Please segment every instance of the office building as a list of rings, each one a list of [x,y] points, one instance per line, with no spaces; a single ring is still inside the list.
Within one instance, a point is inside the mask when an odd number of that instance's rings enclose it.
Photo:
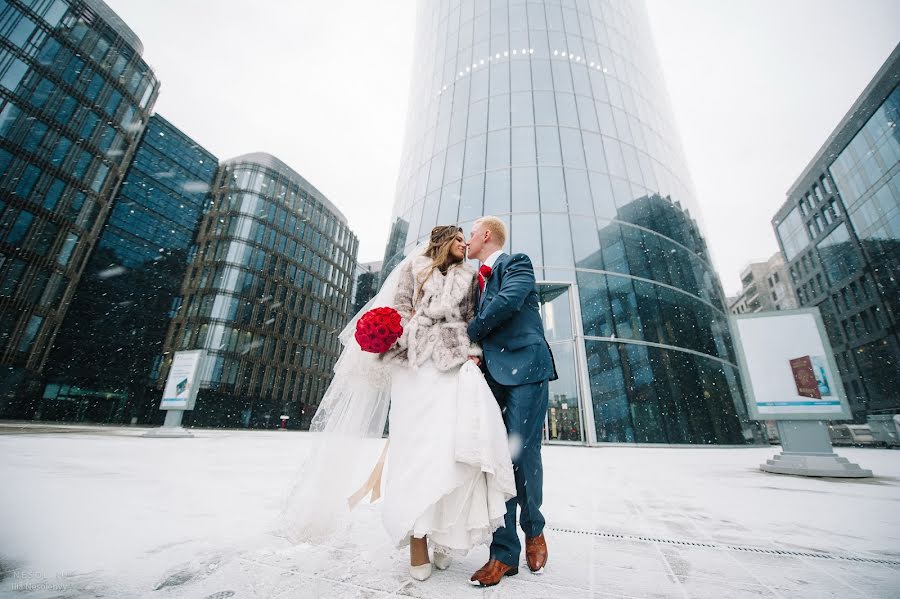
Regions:
[[[45,368],[47,380],[35,418],[53,420],[125,423],[148,422],[157,416],[159,396],[154,388],[168,323],[180,304],[179,291],[190,262],[192,247],[203,212],[207,207],[218,164],[217,158],[161,116],[152,115],[96,245],[88,261]]]
[[[135,151],[157,96],[159,84],[141,55],[143,46],[135,34],[102,0],[0,1],[0,417],[31,418],[42,391],[41,376],[52,344],[108,214],[112,200]]]
[[[280,424],[280,415],[289,416],[289,428],[306,428],[331,378],[341,346],[337,336],[350,315],[351,295],[358,243],[342,213],[317,189],[290,167],[270,154],[254,153],[227,160],[220,165],[210,206],[201,223],[196,253],[182,287],[183,302],[167,333],[159,385],[165,380],[174,351],[205,349],[209,357],[194,411],[184,413],[185,425],[272,428]]]
[[[468,233],[475,218],[488,213],[504,219],[511,230],[506,251],[528,253],[535,266],[545,325],[561,378],[551,384],[547,429],[550,442],[601,443],[742,444],[762,437],[757,426],[748,420],[733,349],[724,294],[709,257],[692,185],[672,116],[644,5],[630,0],[561,3],[552,1],[444,2],[429,0],[420,3],[407,129],[382,277],[437,224],[460,224]]]
[[[856,422],[875,416],[888,416],[900,412],[900,276],[900,136],[897,124],[900,120],[900,45],[897,46],[786,194],[787,199],[772,221],[801,306],[817,306],[821,312]]]
[[[780,252],[776,252],[767,262],[753,263],[749,264],[741,273],[742,290],[738,296],[728,299],[729,311],[734,315],[767,311],[787,310],[799,307],[783,256]]]

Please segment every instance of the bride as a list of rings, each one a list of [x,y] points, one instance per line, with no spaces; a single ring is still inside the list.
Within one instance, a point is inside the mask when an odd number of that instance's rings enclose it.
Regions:
[[[440,570],[449,567],[451,555],[463,555],[475,546],[489,543],[493,532],[503,524],[507,500],[516,495],[508,442],[500,410],[479,368],[480,348],[470,342],[465,328],[475,314],[476,270],[465,263],[466,241],[458,226],[437,226],[431,232],[428,244],[415,250],[395,268],[374,299],[355,316],[341,334],[344,349],[335,367],[335,374],[310,428],[323,434],[306,463],[302,477],[290,497],[283,516],[282,531],[294,542],[319,540],[333,533],[339,519],[338,505],[351,507],[371,492],[373,501],[382,494],[382,468],[386,466],[381,507],[382,522],[393,544],[399,548],[409,545],[411,577],[425,581],[432,573],[432,564]],[[369,309],[389,305],[400,313],[404,333],[385,354],[375,355],[361,351],[352,334],[357,320]],[[387,415],[390,439],[366,484],[351,496],[350,491],[360,483],[341,474],[355,470],[371,453],[362,448],[367,438],[381,437]],[[428,541],[435,557],[429,559]]]

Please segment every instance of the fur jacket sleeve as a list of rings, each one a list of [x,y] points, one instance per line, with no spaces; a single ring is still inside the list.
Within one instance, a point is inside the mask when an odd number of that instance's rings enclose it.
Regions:
[[[390,362],[404,363],[415,369],[431,358],[438,370],[447,371],[460,366],[471,356],[481,356],[481,349],[469,340],[466,330],[468,323],[474,318],[477,279],[474,268],[465,263],[455,264],[444,275],[438,270],[431,271],[431,258],[420,257],[411,261],[401,273],[393,307],[400,313],[404,332],[395,345],[383,355],[383,359]]]

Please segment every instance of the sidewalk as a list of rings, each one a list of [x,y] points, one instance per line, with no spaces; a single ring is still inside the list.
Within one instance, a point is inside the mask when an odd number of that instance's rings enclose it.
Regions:
[[[195,431],[195,439],[145,439],[135,427],[61,427],[67,433],[0,434],[1,511],[5,521],[0,533],[0,596],[28,597],[195,598],[467,597],[552,598],[582,597],[697,598],[767,597],[900,597],[900,450],[840,448],[837,453],[875,472],[876,479],[807,479],[762,473],[757,466],[781,448],[702,449],[545,447],[545,510],[550,559],[544,576],[533,576],[525,567],[493,589],[478,590],[467,585],[468,576],[487,559],[483,547],[424,582],[413,582],[406,573],[406,554],[389,547],[374,505],[358,510],[352,527],[327,544],[292,546],[269,533],[297,465],[310,445],[308,434],[272,431]]]

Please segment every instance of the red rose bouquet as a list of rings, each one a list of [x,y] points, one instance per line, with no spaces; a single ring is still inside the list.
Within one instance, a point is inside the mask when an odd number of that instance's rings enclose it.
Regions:
[[[355,338],[363,351],[374,353],[383,353],[389,350],[403,332],[400,314],[394,309],[390,307],[380,307],[368,311],[357,321]]]

